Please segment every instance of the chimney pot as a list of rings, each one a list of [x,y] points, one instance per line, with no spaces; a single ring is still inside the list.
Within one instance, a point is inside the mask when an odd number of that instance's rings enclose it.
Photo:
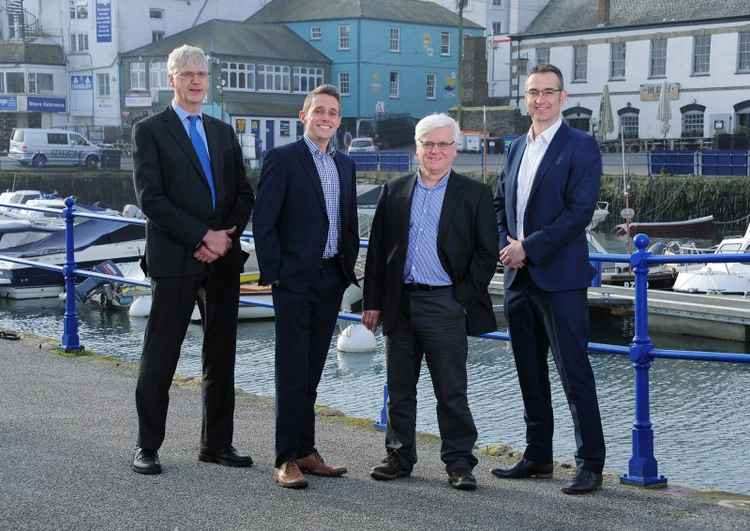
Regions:
[[[602,25],[607,25],[610,21],[610,0],[598,0],[597,7],[598,23]]]

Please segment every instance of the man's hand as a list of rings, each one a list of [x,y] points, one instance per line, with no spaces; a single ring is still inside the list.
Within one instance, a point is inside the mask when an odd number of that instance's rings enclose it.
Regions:
[[[517,269],[525,266],[526,262],[526,254],[521,242],[521,241],[514,239],[508,235],[507,239],[510,243],[502,249],[499,254],[499,261],[506,267]]]
[[[231,249],[232,245],[231,235],[236,231],[236,227],[234,226],[229,229],[215,231],[213,230],[208,230],[204,236],[202,241],[204,246],[212,253],[219,256],[223,256]]]
[[[381,319],[381,310],[365,310],[362,315],[362,324],[371,331],[374,332],[376,328],[380,323]]]
[[[194,253],[194,258],[201,262],[210,263],[221,257],[217,254],[212,252],[206,246],[202,244]]]

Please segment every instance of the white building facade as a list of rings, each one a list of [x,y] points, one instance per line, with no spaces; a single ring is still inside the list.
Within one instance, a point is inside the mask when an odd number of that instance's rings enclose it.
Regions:
[[[47,120],[47,126],[89,126],[120,127],[123,117],[121,113],[118,74],[119,53],[134,49],[214,18],[244,20],[263,4],[262,0],[23,0],[23,8],[38,20],[48,40],[53,40],[63,47],[66,60],[64,79],[56,80],[55,86],[60,88],[56,97],[65,97],[65,112],[56,112]],[[166,65],[160,77],[162,85],[166,83]]]
[[[569,31],[534,33],[534,22],[528,34],[513,36],[513,56],[515,72],[511,84],[511,101],[526,113],[523,95],[526,72],[537,63],[550,63],[559,67],[565,79],[568,100],[562,115],[572,126],[602,135],[597,129],[603,86],[608,85],[615,123],[614,131],[603,136],[611,140],[618,136],[621,126],[625,138],[664,138],[662,123],[657,118],[659,94],[665,83],[669,91],[671,117],[666,138],[710,138],[722,133],[750,132],[750,2],[734,6],[732,17],[710,12],[694,14],[694,20],[675,20],[618,26],[605,18],[594,27]],[[607,17],[611,12],[609,2],[599,1],[599,16]],[[667,15],[678,2],[661,1],[662,8]],[[693,7],[709,3],[696,0]],[[596,11],[598,2],[590,2]],[[631,8],[640,8],[635,2]]]

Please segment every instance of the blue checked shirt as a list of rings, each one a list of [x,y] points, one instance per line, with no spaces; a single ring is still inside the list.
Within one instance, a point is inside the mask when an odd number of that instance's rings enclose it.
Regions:
[[[325,259],[334,257],[338,253],[340,229],[340,219],[339,198],[340,194],[339,185],[339,174],[333,157],[335,150],[329,147],[328,151],[324,153],[305,134],[303,138],[309,149],[315,164],[322,185],[329,224],[327,239],[322,258]]]
[[[409,227],[409,238],[404,273],[404,283],[426,284],[436,286],[447,286],[452,285],[452,281],[440,262],[437,243],[439,222],[450,173],[443,177],[435,187],[427,188],[423,183],[421,177],[417,171],[417,180],[412,198]]]

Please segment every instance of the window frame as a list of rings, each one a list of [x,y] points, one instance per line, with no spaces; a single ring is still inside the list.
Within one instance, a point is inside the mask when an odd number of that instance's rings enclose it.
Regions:
[[[572,83],[583,83],[587,82],[588,64],[588,46],[584,44],[585,45],[574,45],[573,48]],[[582,65],[583,72],[581,77],[579,72],[579,68]],[[583,61],[580,61],[581,57],[578,55],[582,52],[583,54]]]
[[[146,62],[130,62],[128,70],[129,76],[129,82],[128,84],[129,90],[146,90]],[[136,80],[141,82],[137,84],[133,84]]]
[[[750,31],[743,32],[738,32],[737,47],[737,56],[736,73],[750,73]]]
[[[618,81],[627,79],[626,78],[627,47],[625,42],[610,43],[609,79],[611,81]]]
[[[667,63],[668,43],[668,38],[656,38],[650,40],[649,63],[649,78],[666,78]],[[663,49],[663,53],[655,48],[658,42],[661,47],[661,43],[664,43]],[[655,71],[655,67],[660,65],[662,69],[661,73]],[[656,54],[657,50],[660,54],[659,58]],[[663,65],[661,63],[663,58]]]
[[[440,32],[440,56],[447,57],[451,56],[451,35],[449,31]]]
[[[322,38],[322,29],[320,25],[314,25],[310,27],[310,40],[317,41],[321,40]]]
[[[104,73],[96,73],[95,79],[97,87],[96,91],[97,93],[97,97],[111,97],[110,74],[106,72]],[[102,87],[106,87],[105,91]]]
[[[351,24],[339,24],[337,27],[337,33],[338,37],[337,48],[340,51],[346,51],[351,50]]]
[[[400,99],[400,73],[397,71],[389,71],[389,80],[388,95],[389,99]]]
[[[165,11],[163,8],[158,8],[152,7],[150,8],[149,9],[149,19],[152,20],[162,20],[164,19]],[[158,14],[158,17],[153,15]]]
[[[25,94],[27,86],[24,72],[5,72],[5,86],[7,94]],[[13,92],[11,89],[11,84],[8,78],[12,76],[16,79],[21,81],[21,90],[19,91],[14,90]]]
[[[705,34],[703,35],[697,35],[693,36],[693,43],[691,67],[691,75],[696,76],[705,76],[710,75],[711,59],[711,34]],[[697,68],[698,64],[705,65],[705,70],[698,70]],[[699,59],[699,46],[703,46],[705,48],[702,52]],[[703,40],[706,41],[701,44],[699,42]]]
[[[343,71],[338,73],[338,79],[339,91],[341,96],[351,96],[350,87],[350,77],[349,72]]]
[[[692,109],[682,113],[681,126],[681,138],[703,138],[705,131],[705,110]],[[692,118],[700,116],[700,134],[692,134],[688,134],[688,131],[695,130],[696,133],[698,132],[698,126],[697,128],[698,121]]]
[[[431,100],[437,100],[437,72],[426,72],[426,82],[425,91],[426,99]],[[430,81],[432,78],[432,86]],[[429,89],[432,88],[432,90]]]
[[[550,64],[550,47],[536,47],[535,50],[536,65],[543,64]],[[540,50],[544,50],[543,54],[546,54],[546,61],[541,62],[540,57]]]
[[[389,52],[394,53],[400,53],[400,27],[389,27],[388,38],[388,42]],[[394,36],[394,31],[395,33],[395,39]]]

